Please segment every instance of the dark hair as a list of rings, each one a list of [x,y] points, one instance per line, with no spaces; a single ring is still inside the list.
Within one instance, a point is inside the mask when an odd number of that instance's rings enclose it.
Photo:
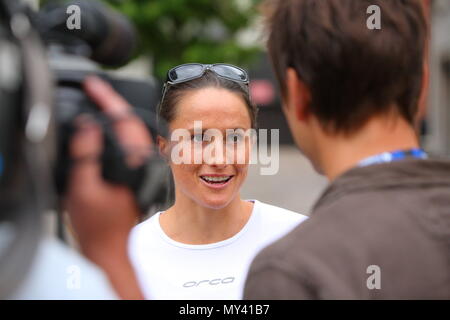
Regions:
[[[299,77],[311,91],[311,102],[310,109],[327,131],[350,133],[360,128],[371,116],[392,111],[392,106],[405,119],[412,124],[417,111],[422,81],[425,44],[427,33],[427,25],[421,0],[268,0],[265,7],[269,34],[268,49],[283,95],[286,95],[285,74],[288,67],[295,69]],[[367,26],[367,10],[370,5],[377,5],[381,10],[381,29],[370,30]]]
[[[252,128],[256,128],[257,114],[257,107],[251,100],[248,86],[240,83],[222,78],[210,71],[206,71],[202,77],[182,83],[171,85],[168,89],[159,109],[159,117],[169,124],[176,116],[177,109],[176,107],[179,101],[186,92],[204,88],[213,87],[226,89],[239,95],[244,101],[250,116]]]

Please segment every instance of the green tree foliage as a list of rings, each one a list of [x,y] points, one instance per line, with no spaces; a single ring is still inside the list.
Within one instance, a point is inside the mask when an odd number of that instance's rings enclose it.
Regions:
[[[248,45],[242,46],[237,40],[237,35],[251,25],[258,14],[257,8],[261,0],[124,0],[103,0],[126,15],[134,22],[140,37],[138,54],[148,54],[153,58],[154,73],[159,79],[163,79],[168,69],[178,64],[192,62],[212,63],[217,62],[225,62],[247,67],[261,50],[256,46]]]
[[[261,50],[258,46],[250,44],[242,45],[237,40],[237,35],[252,25],[258,15],[258,6],[262,0],[101,0],[126,15],[136,26],[139,36],[139,46],[135,56],[144,54],[152,57],[154,73],[157,78],[164,80],[167,70],[176,65],[191,62],[213,63],[218,62],[230,63],[245,67],[249,67]],[[40,0],[41,6],[50,2],[65,2],[69,0]]]

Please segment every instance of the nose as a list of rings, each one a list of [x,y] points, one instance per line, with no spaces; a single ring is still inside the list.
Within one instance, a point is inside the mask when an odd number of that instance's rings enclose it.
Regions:
[[[223,143],[217,142],[209,146],[211,148],[206,148],[203,155],[204,157],[204,162],[209,165],[218,168],[222,168],[226,167],[227,163],[226,158],[226,148]]]

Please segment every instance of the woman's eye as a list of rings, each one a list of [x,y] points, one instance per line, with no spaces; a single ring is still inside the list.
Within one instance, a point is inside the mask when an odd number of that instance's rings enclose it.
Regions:
[[[238,143],[242,141],[243,139],[242,135],[238,134],[231,134],[227,136],[227,142],[230,143]]]
[[[203,138],[203,134],[196,134],[192,136],[192,140],[195,142],[203,142],[204,136]]]

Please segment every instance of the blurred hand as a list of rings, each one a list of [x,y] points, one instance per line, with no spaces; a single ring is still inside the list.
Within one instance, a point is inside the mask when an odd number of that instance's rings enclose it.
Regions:
[[[71,142],[70,152],[75,161],[71,174],[65,204],[73,228],[81,249],[85,255],[104,269],[112,277],[124,277],[123,269],[131,269],[127,253],[127,244],[129,232],[136,223],[140,213],[131,190],[124,186],[111,184],[103,180],[100,158],[103,147],[103,141],[101,127],[91,118],[87,115],[82,115],[75,121],[78,129]],[[104,113],[114,121],[114,129],[121,145],[127,152],[127,163],[131,166],[137,166],[148,156],[152,142],[150,135],[144,123],[131,112],[131,108],[127,102],[113,90],[111,86],[99,78],[91,76],[85,80],[84,88],[89,97],[99,106]],[[117,291],[123,290],[120,284],[115,284]],[[130,298],[129,294],[123,294],[119,292],[122,297]],[[117,279],[113,279],[113,284]]]

